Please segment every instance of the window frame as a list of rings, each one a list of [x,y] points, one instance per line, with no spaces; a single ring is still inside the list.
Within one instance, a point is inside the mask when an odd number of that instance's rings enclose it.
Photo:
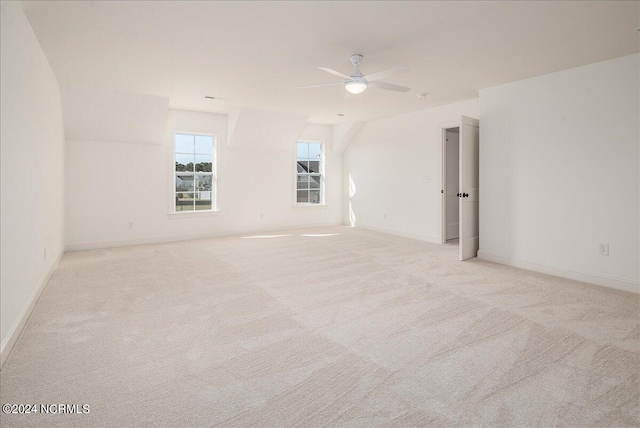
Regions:
[[[197,215],[205,215],[219,212],[218,205],[218,190],[217,186],[218,180],[218,138],[217,134],[209,133],[186,131],[180,131],[176,130],[172,132],[171,148],[172,152],[171,175],[171,207],[169,212],[170,216],[182,216],[187,217]],[[212,169],[211,173],[212,181],[211,186],[212,192],[211,205],[211,209],[199,210],[180,211],[176,210],[176,193],[196,193],[195,182],[196,170],[192,173],[194,177],[194,188],[193,192],[176,192],[176,176],[178,172],[175,167],[177,156],[176,139],[177,135],[204,136],[212,138],[213,149],[211,153],[212,159]],[[195,147],[194,148],[194,156],[196,156]]]
[[[294,144],[294,155],[293,170],[294,174],[293,187],[293,207],[304,207],[306,208],[321,207],[325,206],[326,196],[325,184],[326,182],[326,171],[325,164],[326,154],[325,156],[326,145],[323,141],[304,139],[298,139]],[[304,202],[298,202],[297,196],[298,192],[297,183],[299,174],[297,169],[298,165],[298,143],[311,143],[320,145],[319,171],[320,179],[320,199],[318,203]],[[310,176],[315,174],[307,173],[302,175]],[[311,190],[310,188],[306,190]]]

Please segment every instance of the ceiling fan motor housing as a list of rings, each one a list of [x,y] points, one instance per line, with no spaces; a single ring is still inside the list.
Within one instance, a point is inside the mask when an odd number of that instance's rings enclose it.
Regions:
[[[359,65],[364,57],[360,54],[354,54],[350,56],[350,59],[353,65],[353,68],[350,77],[355,81],[364,83],[366,81],[363,77],[362,73],[359,69]]]

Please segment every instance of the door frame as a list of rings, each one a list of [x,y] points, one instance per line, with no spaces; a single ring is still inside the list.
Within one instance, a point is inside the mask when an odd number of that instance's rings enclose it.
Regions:
[[[441,230],[441,244],[445,244],[447,240],[446,235],[447,228],[446,225],[446,173],[446,130],[454,128],[460,128],[463,120],[459,120],[439,123],[438,125],[441,129],[441,196],[440,200],[441,206],[441,220],[440,224]]]

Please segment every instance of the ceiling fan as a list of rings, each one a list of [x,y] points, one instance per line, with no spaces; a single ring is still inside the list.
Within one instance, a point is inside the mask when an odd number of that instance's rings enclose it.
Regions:
[[[409,71],[407,67],[402,66],[387,70],[367,75],[363,75],[359,69],[359,66],[363,58],[362,54],[355,54],[350,56],[351,63],[354,64],[350,76],[332,69],[324,67],[318,67],[324,71],[344,79],[342,83],[335,83],[312,85],[301,87],[304,88],[344,85],[345,89],[352,94],[360,94],[370,86],[382,89],[400,92],[408,92],[410,88],[385,82],[378,81],[394,74]]]

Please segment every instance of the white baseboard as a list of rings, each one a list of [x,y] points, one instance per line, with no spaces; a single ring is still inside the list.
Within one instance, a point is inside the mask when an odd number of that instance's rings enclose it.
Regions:
[[[425,235],[417,234],[409,232],[399,231],[394,229],[390,229],[373,226],[365,225],[357,223],[354,227],[384,233],[399,236],[407,238],[414,239],[434,243],[440,244],[440,238],[433,237]]]
[[[477,258],[481,259],[518,268],[542,273],[597,285],[634,293],[640,293],[640,283],[618,278],[602,275],[556,266],[519,259],[479,250]]]
[[[336,221],[327,222],[293,226],[283,226],[264,228],[229,230],[214,232],[197,234],[168,236],[127,240],[75,243],[66,244],[65,251],[76,251],[127,246],[131,246],[153,244],[203,239],[230,236],[260,233],[278,232],[292,230],[304,229],[318,227],[324,227],[341,225],[341,221]]]
[[[50,279],[53,273],[56,269],[64,253],[62,250],[52,265],[43,279],[38,283],[36,288],[30,297],[22,311],[9,331],[5,340],[0,347],[0,369],[2,368],[16,342],[23,330],[39,298]]]

